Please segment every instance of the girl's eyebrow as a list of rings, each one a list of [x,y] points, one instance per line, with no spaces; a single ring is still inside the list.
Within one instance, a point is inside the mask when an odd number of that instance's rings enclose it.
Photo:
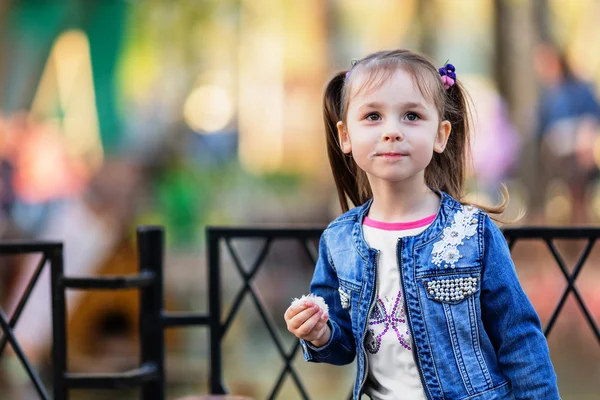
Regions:
[[[419,109],[426,110],[426,108],[424,104],[420,102],[416,102],[408,101],[410,102],[401,103],[399,104],[400,108],[406,108]],[[382,103],[373,101],[374,102],[368,102],[361,105],[358,109],[360,111],[364,109],[381,108],[385,107],[386,105]]]
[[[424,104],[420,102],[408,102],[404,103],[400,103],[403,108],[418,108],[423,109],[425,110],[426,108]]]
[[[361,105],[358,110],[376,108],[381,108],[385,106],[382,103],[378,102],[368,102]]]

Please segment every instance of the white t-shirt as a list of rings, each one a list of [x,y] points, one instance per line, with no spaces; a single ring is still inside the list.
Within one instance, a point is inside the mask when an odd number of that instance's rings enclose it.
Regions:
[[[425,230],[435,219],[435,215],[418,221],[403,223],[387,223],[374,221],[365,216],[363,223],[364,236],[369,246],[380,251],[377,268],[377,298],[370,315],[365,340],[365,348],[367,352],[368,374],[364,389],[365,394],[375,400],[417,400],[426,399],[414,357],[412,337],[407,322],[399,266],[397,260],[397,246],[399,238],[416,235]]]

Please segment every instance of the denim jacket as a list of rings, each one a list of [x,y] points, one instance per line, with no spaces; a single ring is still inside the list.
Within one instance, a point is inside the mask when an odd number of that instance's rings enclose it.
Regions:
[[[441,191],[442,198],[439,211],[433,223],[421,234],[398,239],[397,256],[408,324],[412,332],[414,356],[426,396],[429,400],[560,399],[556,378],[538,316],[519,283],[506,241],[500,230],[486,214],[471,206],[465,206]],[[368,364],[364,343],[369,314],[375,303],[378,250],[369,248],[363,236],[362,221],[371,204],[372,200],[340,216],[327,227],[320,239],[319,257],[309,291],[323,297],[329,306],[331,337],[328,343],[318,349],[301,339],[305,360],[340,365],[351,363],[357,356],[357,372],[352,399],[360,399],[368,373]]]

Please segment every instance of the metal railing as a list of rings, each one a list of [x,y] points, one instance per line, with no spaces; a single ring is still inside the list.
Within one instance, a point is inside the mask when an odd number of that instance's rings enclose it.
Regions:
[[[140,227],[137,231],[137,239],[139,274],[126,276],[80,277],[70,277],[64,275],[61,252],[60,262],[53,264],[51,281],[52,289],[53,329],[53,380],[55,400],[66,400],[69,396],[69,389],[120,389],[132,387],[141,387],[141,398],[145,400],[163,400],[165,396],[164,343],[164,334],[161,324],[161,313],[163,305],[162,277],[164,254],[164,233],[161,227]],[[69,373],[67,367],[67,358],[66,309],[65,294],[66,290],[124,290],[133,288],[139,289],[140,297],[139,314],[140,366],[135,369],[119,373],[94,374],[82,373]]]
[[[284,366],[275,385],[267,398],[274,399],[287,373],[291,375],[303,399],[309,399],[300,378],[290,363],[299,349],[298,343],[289,353],[284,351],[271,318],[265,311],[264,307],[251,284],[251,280],[259,270],[273,241],[279,239],[296,239],[302,242],[314,265],[317,256],[309,250],[308,241],[320,239],[322,229],[259,229],[225,228],[208,228],[209,246],[209,299],[211,319],[211,368],[210,389],[213,394],[225,393],[222,372],[221,340],[236,314],[237,309],[246,292],[250,293],[275,344],[279,356],[283,358]],[[517,241],[528,240],[541,240],[546,244],[566,281],[567,287],[553,312],[551,317],[544,329],[544,333],[547,337],[555,324],[557,318],[562,310],[568,295],[572,292],[583,312],[600,346],[600,332],[577,289],[575,283],[596,241],[600,236],[600,228],[536,228],[520,227],[503,229],[503,233],[511,249]],[[243,287],[236,296],[231,311],[223,323],[213,317],[221,315],[221,296],[219,275],[221,267],[220,241],[225,241],[226,246],[243,281]],[[231,246],[232,239],[264,238],[265,242],[257,258],[247,273],[241,266],[243,263]],[[571,274],[568,269],[554,242],[561,239],[578,240],[588,240]]]
[[[139,271],[138,275],[106,277],[68,277],[63,274],[62,264],[53,270],[52,279],[54,342],[54,391],[56,400],[67,400],[69,389],[120,389],[132,387],[141,387],[141,400],[164,400],[166,396],[165,369],[165,344],[164,329],[171,327],[194,326],[201,325],[211,327],[211,332],[218,327],[218,314],[213,314],[214,319],[207,314],[164,312],[164,259],[165,235],[162,227],[142,226],[137,228],[137,240]],[[140,295],[139,314],[140,366],[134,370],[118,373],[101,374],[71,373],[67,372],[65,297],[65,290],[124,290],[134,288],[139,289]]]
[[[575,286],[575,283],[596,242],[600,236],[600,228],[572,228],[568,227],[560,228],[550,228],[520,227],[518,228],[509,228],[504,230],[504,235],[511,250],[516,242],[522,240],[533,240],[542,241],[545,243],[557,264],[567,284],[567,286],[562,295],[547,324],[544,328],[544,333],[547,338],[554,325],[564,306],[568,296],[572,292],[588,323],[600,346],[600,332],[593,318],[589,312],[579,292]],[[587,242],[580,254],[576,263],[570,273],[564,260],[556,246],[555,240],[566,240],[586,240]]]
[[[270,248],[275,240],[292,239],[300,242],[310,262],[315,265],[317,256],[316,252],[310,249],[310,241],[319,239],[323,229],[312,228],[296,229],[263,229],[207,227],[208,247],[209,296],[209,312],[211,317],[210,334],[210,390],[212,394],[222,394],[226,392],[222,380],[222,363],[221,342],[236,315],[246,294],[250,295],[257,310],[270,335],[279,356],[283,359],[284,365],[268,397],[270,400],[276,397],[288,373],[292,378],[303,399],[308,399],[309,397],[299,375],[291,363],[301,346],[298,340],[290,352],[285,351],[282,339],[278,333],[277,325],[267,310],[251,281],[263,265]],[[220,242],[225,241],[226,247],[232,258],[237,271],[243,280],[243,285],[234,297],[233,304],[223,323],[219,320],[222,312],[221,301],[221,281],[220,277],[221,261]],[[246,270],[243,266],[243,262],[230,243],[234,239],[255,239],[257,238],[265,240],[256,259],[252,262],[251,267]]]
[[[64,275],[62,243],[26,243],[0,244],[0,254],[16,254],[41,252],[43,256],[10,321],[0,309],[0,323],[5,334],[0,344],[0,355],[7,342],[12,345],[42,399],[49,399],[47,392],[19,345],[12,330],[45,264],[49,261],[51,269],[53,332],[53,371],[54,399],[59,400],[68,399],[68,390],[72,388],[84,389],[101,388],[105,389],[141,386],[141,399],[146,400],[165,400],[165,350],[164,329],[171,327],[206,326],[209,330],[210,394],[225,394],[226,390],[223,380],[222,341],[236,316],[245,297],[250,296],[284,364],[276,379],[268,398],[275,399],[288,373],[304,399],[309,397],[298,373],[291,363],[299,350],[299,342],[289,352],[285,350],[277,326],[252,281],[263,265],[274,241],[294,239],[301,244],[310,262],[314,265],[317,257],[316,250],[310,243],[319,239],[323,229],[312,228],[290,229],[260,229],[207,227],[208,291],[209,314],[164,312],[163,285],[164,233],[161,227],[140,227],[137,232],[139,261],[139,274],[130,276],[102,277],[68,277]],[[66,313],[65,290],[128,289],[140,289],[140,367],[131,371],[107,374],[72,374],[67,371],[66,336]],[[511,250],[517,241],[528,240],[544,241],[568,284],[543,332],[548,336],[563,308],[569,293],[573,294],[600,346],[600,332],[575,285],[596,241],[600,236],[600,228],[510,228],[503,231]],[[241,289],[236,293],[229,313],[222,318],[222,288],[221,271],[223,259],[221,249],[223,241],[243,282]],[[571,273],[553,241],[562,239],[588,240]],[[257,257],[250,263],[244,262],[232,245],[232,239],[265,239]]]
[[[31,254],[41,253],[41,259],[34,271],[23,293],[22,294],[12,315],[9,319],[3,310],[0,308],[0,325],[3,336],[0,342],[0,356],[6,348],[7,343],[10,343],[16,355],[22,364],[37,393],[42,400],[50,399],[47,389],[42,382],[38,373],[33,367],[26,356],[13,331],[30,296],[46,264],[50,263],[50,267],[52,271],[62,268],[63,254],[63,247],[61,243],[53,242],[6,242],[0,243],[0,256]]]

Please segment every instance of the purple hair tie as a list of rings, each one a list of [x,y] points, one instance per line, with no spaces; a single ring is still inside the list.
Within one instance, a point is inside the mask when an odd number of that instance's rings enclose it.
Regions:
[[[439,68],[439,73],[445,90],[447,90],[454,85],[456,81],[456,77],[455,68],[452,64],[446,63],[444,67]]]
[[[351,72],[356,64],[358,63],[358,60],[355,58],[354,57],[351,61],[351,68],[347,71],[345,75],[345,79],[348,79],[349,75],[350,77]]]

